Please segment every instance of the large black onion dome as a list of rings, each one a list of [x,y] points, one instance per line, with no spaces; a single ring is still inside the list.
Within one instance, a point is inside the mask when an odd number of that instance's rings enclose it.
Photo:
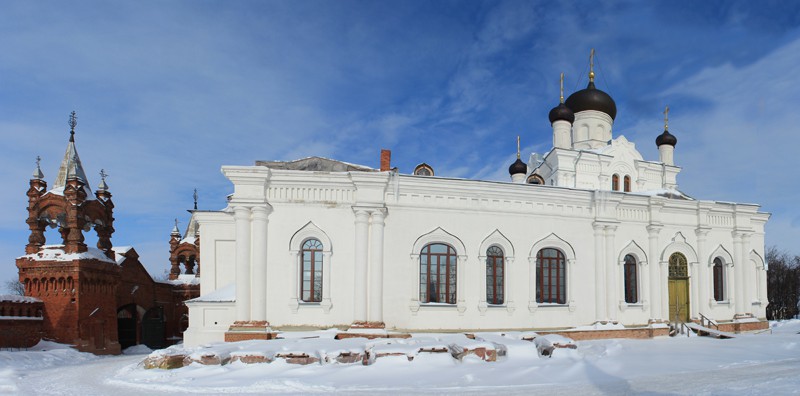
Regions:
[[[552,125],[555,121],[563,120],[569,122],[571,125],[574,121],[574,112],[568,107],[564,103],[560,103],[560,104],[552,109],[549,113],[549,119]]]
[[[677,143],[677,138],[673,135],[667,130],[666,129],[663,133],[656,138],[656,145],[659,146],[666,144],[675,147]]]
[[[596,88],[593,81],[590,81],[586,89],[575,92],[567,98],[565,104],[575,113],[587,110],[591,110],[600,111],[609,115],[614,120],[617,112],[615,101],[605,92]]]
[[[509,174],[513,176],[513,175],[518,174],[527,174],[527,166],[524,162],[519,159],[521,158],[517,158],[515,162],[509,167]]]

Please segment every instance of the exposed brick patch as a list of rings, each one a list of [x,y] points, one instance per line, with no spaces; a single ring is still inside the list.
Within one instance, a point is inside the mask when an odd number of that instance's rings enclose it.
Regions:
[[[489,362],[493,362],[497,361],[498,354],[496,349],[492,349],[484,347],[480,347],[472,349],[464,348],[454,348],[450,347],[451,354],[455,359],[462,360],[466,356],[472,355],[476,356],[482,360]]]
[[[287,363],[292,364],[309,365],[307,364],[319,363],[319,358],[307,355],[308,354],[302,353],[298,354],[294,353],[279,353],[275,355],[276,360],[278,358],[283,359]]]
[[[230,326],[228,331],[224,334],[224,341],[229,342],[233,342],[251,340],[271,340],[277,338],[278,333],[271,332],[267,321],[236,321]]]
[[[350,329],[385,329],[385,322],[359,321],[351,323]]]
[[[189,355],[184,358],[184,366],[188,365],[192,363],[198,363],[204,365],[222,365],[227,364],[230,360],[230,358],[222,358],[216,354],[212,353],[207,353],[199,356],[195,356]]]

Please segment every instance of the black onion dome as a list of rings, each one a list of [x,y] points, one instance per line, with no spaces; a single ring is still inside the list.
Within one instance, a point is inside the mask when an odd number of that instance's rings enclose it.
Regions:
[[[594,82],[590,81],[586,89],[575,92],[567,98],[565,103],[573,112],[577,113],[581,111],[590,110],[600,111],[609,115],[612,119],[615,119],[617,110],[614,100],[605,92],[596,88]]]
[[[560,104],[552,109],[549,113],[549,119],[552,124],[559,120],[563,120],[569,122],[571,125],[574,121],[574,112],[568,107],[564,103],[560,103]]]
[[[675,147],[677,143],[677,138],[673,135],[667,130],[666,129],[663,133],[656,138],[656,145],[659,146],[666,144]]]
[[[518,158],[517,158],[515,162],[509,167],[509,174],[513,176],[513,175],[518,174],[527,174],[527,165]]]

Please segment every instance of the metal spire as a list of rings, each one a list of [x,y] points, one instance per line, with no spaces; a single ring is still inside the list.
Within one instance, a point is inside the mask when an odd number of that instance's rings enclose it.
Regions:
[[[69,119],[68,124],[70,127],[70,142],[74,142],[75,127],[77,126],[77,121],[76,112],[72,111]]]
[[[98,187],[99,191],[106,191],[108,190],[108,186],[106,183],[105,179],[108,175],[104,170],[103,168],[99,173],[101,177],[101,181]]]
[[[174,227],[171,233],[173,235],[180,235],[180,232],[178,226],[178,220],[179,219],[175,218],[174,223]]]
[[[517,159],[520,159],[520,137],[518,134],[517,139]]]
[[[76,112],[72,111],[68,124],[71,128],[70,133],[70,139],[63,159],[62,160],[56,179],[53,185],[54,189],[66,186],[66,181],[71,178],[76,178],[84,182],[84,184],[89,185],[88,179],[80,161],[74,141],[74,129],[77,124]]]
[[[33,174],[34,179],[38,179],[40,180],[44,178],[44,176],[42,172],[40,167],[41,157],[37,155],[36,160],[36,169]]]
[[[560,75],[560,103],[564,103],[564,74],[563,71]]]
[[[593,69],[595,52],[594,48],[592,48],[590,54],[590,65],[589,78],[590,82],[594,82],[594,80],[595,74]]]
[[[666,132],[668,129],[668,122],[669,106],[667,105],[663,113],[664,115],[664,126]]]
[[[197,190],[195,187],[193,194],[194,206],[194,210],[197,210],[198,208],[198,195]]]

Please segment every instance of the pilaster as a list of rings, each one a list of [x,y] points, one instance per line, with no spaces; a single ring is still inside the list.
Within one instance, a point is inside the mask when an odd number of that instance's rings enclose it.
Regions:
[[[370,252],[369,313],[368,320],[373,323],[383,323],[383,311],[384,267],[383,253],[384,237],[385,217],[387,213],[386,208],[379,208],[372,211],[371,215],[372,219],[371,227]]]
[[[247,207],[237,205],[234,209],[235,231],[235,268],[236,274],[235,278],[236,290],[236,321],[250,321],[251,301],[250,287],[251,281],[250,264],[251,242],[251,210]]]
[[[360,207],[354,207],[355,219],[354,254],[355,252],[354,269],[354,281],[353,285],[354,299],[354,321],[359,322],[363,322],[367,320],[368,295],[367,284],[368,273],[369,245],[369,223],[370,213],[368,209]]]

